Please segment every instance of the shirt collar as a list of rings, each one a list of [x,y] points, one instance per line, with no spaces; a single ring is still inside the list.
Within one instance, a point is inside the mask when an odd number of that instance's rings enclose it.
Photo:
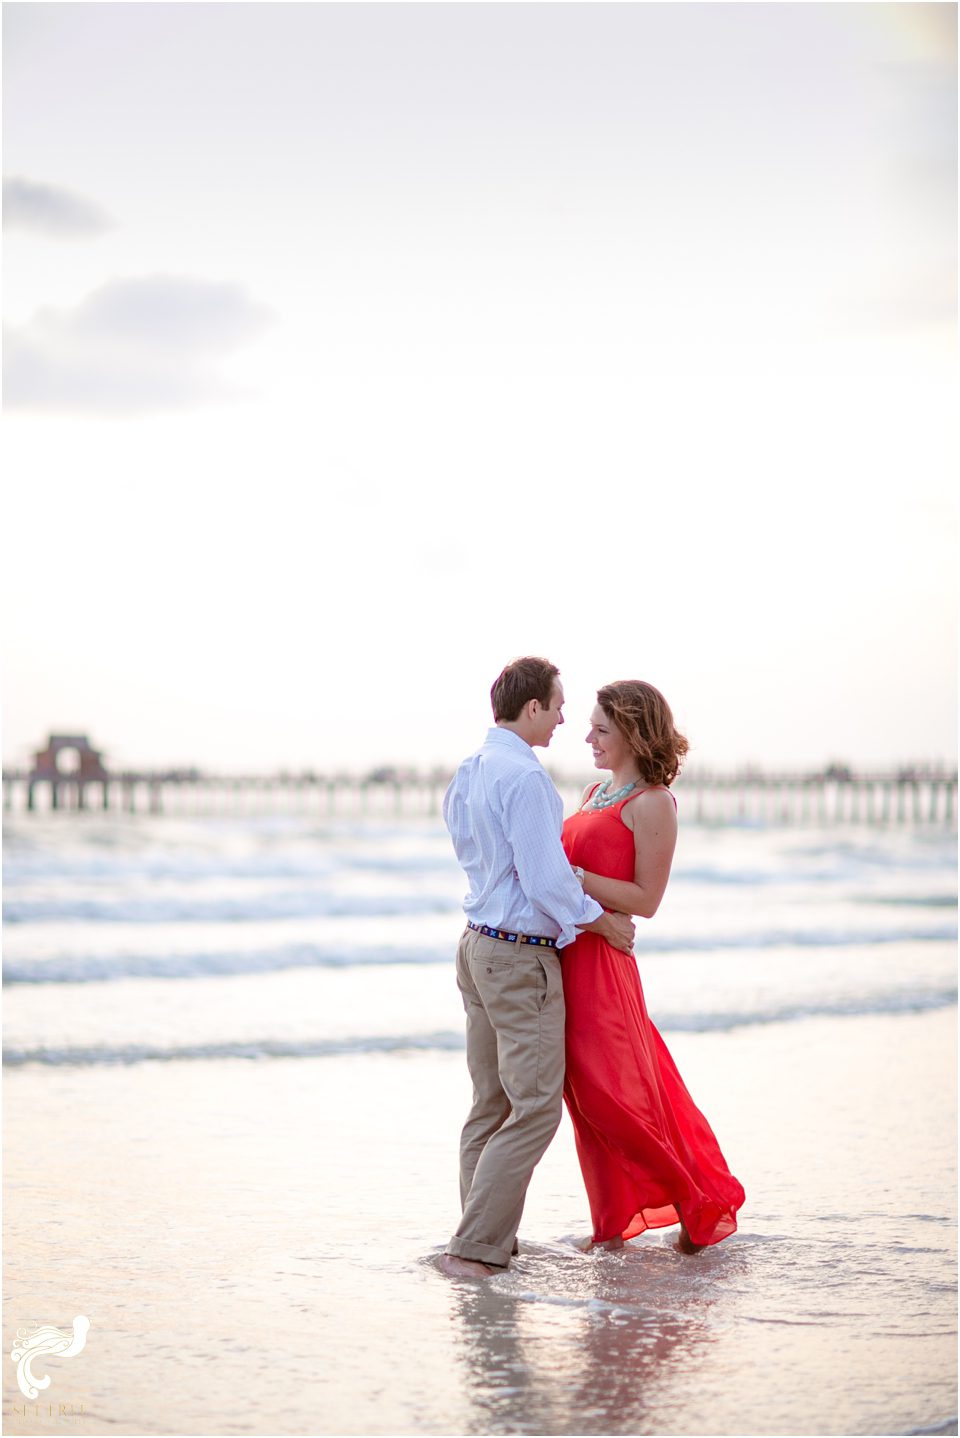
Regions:
[[[503,745],[523,754],[539,764],[531,746],[512,730],[495,726],[489,729],[485,743],[490,744]]]

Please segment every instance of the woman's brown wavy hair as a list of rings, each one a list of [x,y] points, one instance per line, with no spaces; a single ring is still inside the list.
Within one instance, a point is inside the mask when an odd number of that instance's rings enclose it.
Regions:
[[[615,682],[600,688],[596,698],[604,712],[625,737],[638,761],[642,777],[650,783],[669,786],[677,776],[689,747],[688,741],[675,727],[672,712],[665,698],[655,687],[643,681],[629,680]]]

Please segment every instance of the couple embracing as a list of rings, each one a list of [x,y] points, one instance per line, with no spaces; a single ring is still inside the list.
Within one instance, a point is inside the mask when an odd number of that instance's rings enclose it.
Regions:
[[[647,1229],[680,1224],[679,1248],[691,1254],[732,1234],[745,1192],[729,1171],[709,1125],[692,1100],[647,1010],[633,953],[634,915],[653,917],[666,888],[677,837],[676,803],[669,787],[688,748],[660,691],[641,681],[620,681],[599,690],[588,736],[596,766],[612,776],[585,789],[580,809],[564,823],[561,798],[533,750],[548,745],[563,716],[564,695],[557,666],[530,656],[508,664],[490,691],[495,723],[481,748],[461,764],[444,798],[443,815],[470,886],[464,905],[467,922],[457,953],[457,978],[466,1014],[466,1047],[474,1100],[460,1142],[461,1221],[439,1264],[452,1277],[484,1277],[506,1268],[518,1250],[516,1237],[531,1174],[556,1132],[565,1100],[572,1121],[594,1229],[584,1246],[616,1247]]]

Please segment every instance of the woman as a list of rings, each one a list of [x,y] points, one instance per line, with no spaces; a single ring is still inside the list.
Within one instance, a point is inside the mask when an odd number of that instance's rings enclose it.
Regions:
[[[593,1222],[593,1237],[583,1245],[616,1247],[647,1229],[680,1223],[679,1249],[690,1254],[723,1239],[736,1229],[736,1212],[744,1200],[744,1189],[728,1169],[711,1128],[692,1101],[662,1039],[648,1015],[635,961],[592,933],[583,933],[564,950],[562,970],[566,1011],[566,1075],[564,1095],[572,1120]],[[599,689],[588,738],[596,767],[610,771],[610,779],[585,789],[580,810],[564,823],[563,846],[587,893],[607,908],[651,918],[659,906],[668,881],[677,835],[676,802],[669,788],[689,747],[660,691],[642,681],[621,681]]]

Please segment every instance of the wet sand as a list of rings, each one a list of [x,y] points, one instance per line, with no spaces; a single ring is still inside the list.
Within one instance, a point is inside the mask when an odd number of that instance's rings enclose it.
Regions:
[[[692,1259],[673,1249],[674,1230],[645,1235],[618,1254],[578,1255],[566,1240],[589,1229],[568,1121],[534,1176],[521,1233],[521,1254],[508,1273],[482,1284],[445,1280],[435,1266],[456,1215],[456,1139],[469,1096],[462,1054],[440,1052],[295,1059],[178,1061],[86,1068],[23,1066],[5,1076],[5,1354],[21,1325],[91,1320],[83,1353],[37,1365],[53,1379],[36,1406],[21,1396],[9,1356],[3,1365],[6,1433],[171,1434],[888,1434],[956,1430],[954,1212],[955,1010],[923,1014],[826,1019],[669,1037],[671,1050],[748,1193],[738,1235]]]

